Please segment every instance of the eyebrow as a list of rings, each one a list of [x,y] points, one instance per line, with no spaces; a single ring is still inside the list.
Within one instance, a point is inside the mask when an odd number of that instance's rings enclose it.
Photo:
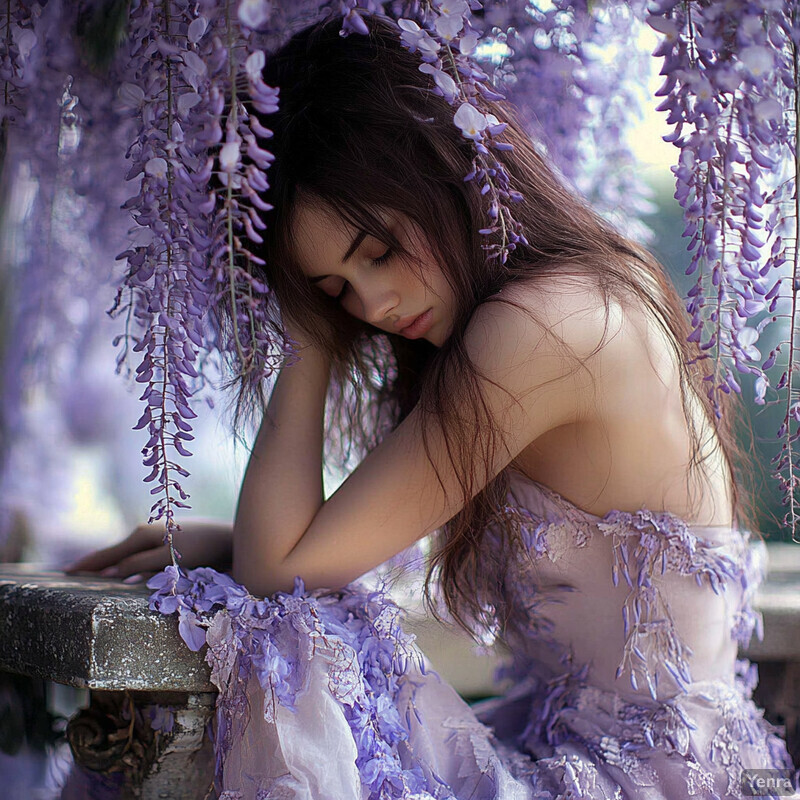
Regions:
[[[355,237],[341,259],[341,263],[343,264],[348,261],[359,247],[366,237],[368,235],[366,231],[362,230]],[[332,276],[328,275],[321,275],[310,279],[310,283],[315,284]]]

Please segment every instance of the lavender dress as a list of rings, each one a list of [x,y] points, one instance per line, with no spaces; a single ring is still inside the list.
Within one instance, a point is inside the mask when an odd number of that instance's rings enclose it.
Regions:
[[[221,688],[216,734],[224,800],[382,798],[484,800],[574,799],[663,800],[742,797],[742,769],[792,768],[780,731],[765,721],[750,697],[758,677],[754,666],[737,658],[737,647],[761,627],[750,603],[762,575],[765,547],[749,545],[746,533],[723,528],[691,528],[671,514],[611,512],[601,519],[579,509],[546,488],[513,472],[509,509],[520,517],[532,558],[499,558],[511,615],[501,634],[514,656],[504,672],[511,685],[504,695],[471,708],[432,670],[402,627],[400,610],[380,594],[353,587],[332,597],[301,591],[258,604],[211,571],[197,571],[185,595],[195,597],[197,620],[210,622],[206,635],[215,681]],[[219,598],[207,612],[196,598]]]

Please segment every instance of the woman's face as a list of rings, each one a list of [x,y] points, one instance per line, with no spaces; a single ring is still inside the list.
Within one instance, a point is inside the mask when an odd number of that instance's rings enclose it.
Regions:
[[[327,206],[311,201],[300,201],[294,211],[293,220],[297,258],[303,272],[320,291],[337,299],[347,313],[386,332],[414,339],[423,338],[438,347],[442,345],[452,331],[455,309],[454,295],[441,269],[434,259],[421,234],[404,215],[389,210],[380,212],[390,231],[415,261],[413,265],[382,242],[345,222]]]

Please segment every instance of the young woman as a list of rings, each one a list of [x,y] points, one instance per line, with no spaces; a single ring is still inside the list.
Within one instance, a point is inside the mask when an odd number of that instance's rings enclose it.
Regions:
[[[791,767],[784,744],[750,699],[756,676],[736,654],[757,620],[749,604],[760,566],[736,520],[739,513],[730,432],[713,414],[703,390],[706,365],[691,342],[679,300],[653,257],[615,231],[561,185],[505,104],[485,103],[482,110],[510,123],[504,138],[514,149],[497,153],[522,200],[511,208],[525,235],[504,263],[485,251],[486,200],[477,181],[467,181],[475,145],[453,123],[453,107],[431,91],[432,81],[401,43],[394,22],[373,18],[369,35],[340,36],[337,19],[296,34],[267,64],[263,80],[280,88],[281,110],[262,121],[273,130],[269,225],[260,254],[300,360],[279,372],[247,469],[233,529],[187,523],[178,538],[184,566],[224,563],[232,554],[233,578],[258,597],[292,591],[297,575],[314,594],[277,595],[257,612],[274,627],[259,655],[235,652],[243,682],[251,713],[222,734],[226,797],[623,798],[739,797],[745,768]],[[472,632],[494,631],[511,649],[505,695],[472,710],[424,663],[395,622],[384,624],[388,604],[349,583],[430,534],[435,534],[427,585],[431,599]],[[72,569],[131,574],[158,570],[168,563],[161,530],[144,526],[119,545],[86,557]],[[362,461],[332,497],[323,497],[322,468],[326,446]],[[208,643],[216,656],[233,635],[211,626]],[[277,686],[293,686],[290,702],[275,702]],[[257,406],[257,399],[240,394],[238,412]]]

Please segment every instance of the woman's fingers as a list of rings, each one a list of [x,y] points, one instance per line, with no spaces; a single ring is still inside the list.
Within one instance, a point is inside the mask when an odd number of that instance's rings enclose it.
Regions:
[[[137,573],[157,573],[170,563],[169,547],[164,543],[164,528],[159,525],[139,525],[127,538],[112,546],[89,553],[63,569],[67,574],[86,573],[99,574],[103,577],[117,577],[124,578]],[[232,549],[232,533],[230,525],[204,521],[192,521],[185,528],[175,532],[174,547],[183,554],[182,563],[186,569],[201,564],[224,568],[229,567]]]
[[[121,560],[115,565],[116,571],[115,577],[125,578],[140,574],[149,576],[161,571],[171,562],[168,547],[165,545],[137,553]]]
[[[118,566],[120,562],[138,552],[151,549],[161,541],[163,534],[147,528],[147,526],[140,526],[131,534],[123,540],[115,545],[92,552],[80,558],[64,568],[64,572],[69,574],[79,572],[98,572]]]

